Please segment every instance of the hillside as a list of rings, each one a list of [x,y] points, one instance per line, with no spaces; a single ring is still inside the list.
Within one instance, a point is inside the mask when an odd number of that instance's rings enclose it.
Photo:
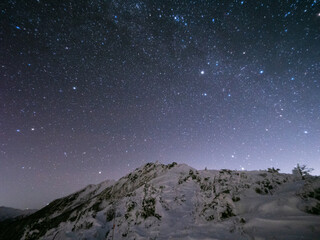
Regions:
[[[29,209],[25,210],[18,209],[7,207],[1,206],[0,209],[0,221],[3,221],[7,219],[11,219],[15,218],[19,216],[24,216],[29,215],[35,212],[37,210],[33,209]]]
[[[53,239],[57,240],[72,239],[220,239],[318,239],[320,235],[320,177],[309,176],[303,179],[291,174],[282,174],[272,169],[266,171],[197,170],[183,164],[172,164],[166,165],[149,163],[117,181],[107,181],[97,185],[91,185],[69,196],[54,201],[44,208],[31,215],[13,222],[4,221],[0,225],[0,239]]]

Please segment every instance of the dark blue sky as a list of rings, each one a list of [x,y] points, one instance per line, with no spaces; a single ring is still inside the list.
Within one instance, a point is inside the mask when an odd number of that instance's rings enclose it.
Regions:
[[[206,167],[213,169],[223,168],[252,170],[273,167],[289,173],[298,162],[315,168],[313,174],[320,174],[320,16],[319,1],[141,1],[32,1],[12,1],[1,2],[0,55],[0,205],[23,208],[39,208],[55,198],[63,196],[89,184],[120,177],[145,163],[158,161],[164,163],[175,162],[184,163],[199,169]]]

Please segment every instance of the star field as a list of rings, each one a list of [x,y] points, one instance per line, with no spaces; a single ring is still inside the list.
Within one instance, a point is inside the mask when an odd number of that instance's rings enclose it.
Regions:
[[[148,0],[132,1],[46,1],[42,0],[24,1],[8,0],[1,4],[0,61],[0,205],[22,208],[39,208],[56,198],[66,195],[89,184],[120,177],[145,163],[158,161],[163,163],[176,162],[185,163],[196,168],[252,170],[273,167],[279,168],[284,172],[290,172],[297,163],[305,164],[315,169],[313,173],[320,175],[320,4],[318,0],[272,1],[156,1]]]

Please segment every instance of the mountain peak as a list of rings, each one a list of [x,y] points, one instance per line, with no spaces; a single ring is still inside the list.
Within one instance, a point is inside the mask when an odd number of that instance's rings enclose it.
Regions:
[[[11,223],[0,224],[0,239],[106,239],[249,239],[257,238],[298,239],[294,237],[303,235],[308,239],[314,239],[320,235],[320,181],[319,177],[310,176],[305,179],[300,179],[291,174],[283,174],[276,171],[234,171],[226,169],[216,170],[197,170],[185,164],[172,163],[167,165],[156,163],[148,163],[116,181],[108,181],[95,185],[90,185],[83,189],[64,198],[55,200],[46,207],[27,217]]]

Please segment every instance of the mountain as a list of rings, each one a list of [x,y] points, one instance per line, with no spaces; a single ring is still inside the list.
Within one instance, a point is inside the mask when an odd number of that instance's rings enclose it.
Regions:
[[[197,170],[186,165],[173,163],[168,165],[149,163],[116,181],[107,181],[97,185],[91,185],[71,195],[54,201],[47,206],[31,215],[13,222],[0,222],[0,240],[11,239],[46,239],[50,240],[81,239],[158,239],[214,239],[218,240],[235,239],[239,240],[250,239],[319,239],[320,233],[320,177],[307,175],[303,177],[296,175],[279,173],[274,168],[267,171]]]
[[[37,211],[38,210],[33,209],[29,209],[25,210],[17,209],[8,207],[0,206],[0,221],[3,221],[8,219],[12,219],[17,217],[20,216],[20,217],[23,216],[29,215]]]

